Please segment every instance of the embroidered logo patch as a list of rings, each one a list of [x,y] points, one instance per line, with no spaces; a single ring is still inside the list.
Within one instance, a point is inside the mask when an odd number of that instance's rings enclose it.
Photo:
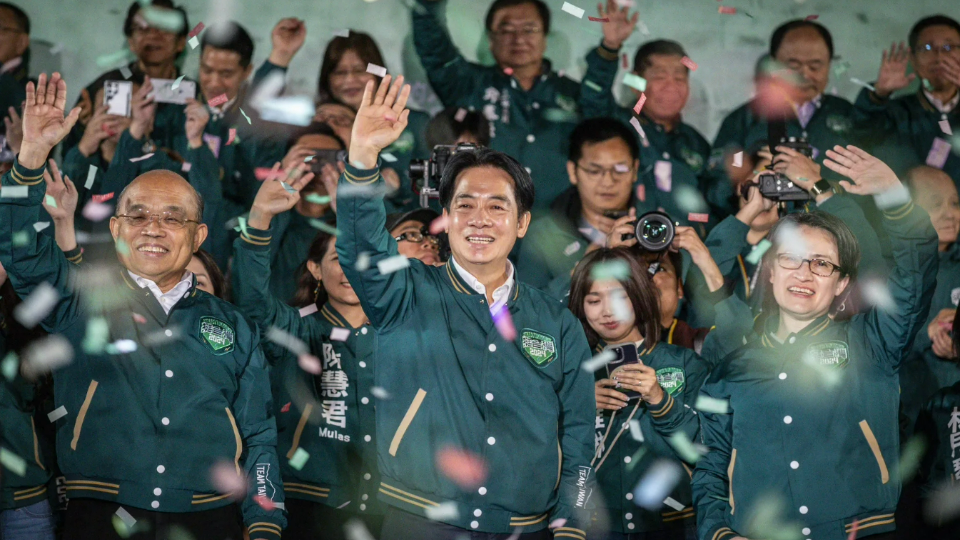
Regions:
[[[671,395],[675,395],[683,390],[685,381],[685,376],[682,369],[673,367],[669,367],[656,370],[656,374],[658,382],[663,389],[665,391]]]
[[[228,353],[233,350],[235,341],[235,333],[233,328],[225,322],[213,317],[206,316],[201,318],[199,330],[200,336],[211,349],[214,354],[220,355]]]
[[[554,361],[557,356],[556,346],[554,338],[548,335],[528,329],[524,329],[521,334],[521,345],[524,355],[538,367],[545,367]]]
[[[680,152],[681,157],[684,161],[694,172],[699,173],[703,167],[704,163],[703,157],[699,154],[687,148],[682,148]]]
[[[841,368],[845,367],[849,360],[848,345],[842,341],[828,341],[817,343],[810,346],[804,356],[805,360],[815,365],[830,366]]]
[[[826,120],[827,127],[833,131],[839,133],[843,133],[849,131],[852,127],[852,120],[844,116],[836,115],[829,115]]]

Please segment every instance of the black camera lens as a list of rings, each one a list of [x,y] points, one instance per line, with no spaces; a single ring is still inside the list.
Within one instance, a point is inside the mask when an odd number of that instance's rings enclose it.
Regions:
[[[672,242],[676,234],[675,224],[667,214],[657,211],[653,211],[642,215],[638,220],[636,228],[636,235],[639,244],[645,251],[656,252],[666,250]]]

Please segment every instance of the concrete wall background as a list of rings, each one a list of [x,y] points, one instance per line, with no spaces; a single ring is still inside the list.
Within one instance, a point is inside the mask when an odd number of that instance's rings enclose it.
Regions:
[[[631,56],[641,42],[666,37],[681,42],[700,67],[691,79],[692,91],[685,118],[711,139],[724,115],[750,97],[754,62],[766,49],[770,33],[781,21],[815,14],[833,32],[837,56],[851,65],[845,74],[832,76],[830,90],[851,100],[859,89],[849,77],[869,81],[876,77],[881,49],[893,40],[905,40],[911,24],[923,16],[940,12],[960,19],[960,3],[955,0],[728,0],[723,4],[738,7],[738,15],[719,15],[715,0],[636,0],[647,35],[637,31],[622,49]],[[291,92],[314,94],[323,51],[334,31],[349,28],[373,34],[380,45],[391,73],[404,73],[414,84],[414,105],[431,110],[440,106],[427,85],[425,74],[413,49],[407,0],[180,0],[189,13],[191,27],[201,20],[207,25],[232,18],[246,27],[256,41],[255,64],[261,63],[269,53],[271,28],[282,17],[295,16],[305,20],[308,28],[307,42],[292,64],[289,76]],[[33,71],[60,69],[71,86],[71,99],[102,71],[95,59],[126,46],[121,27],[129,2],[117,0],[15,0],[32,18],[34,49]],[[551,7],[553,22],[546,55],[555,65],[578,80],[585,69],[583,57],[602,37],[599,24],[575,18],[560,10],[564,0],[546,0]],[[447,17],[451,35],[467,59],[491,62],[481,22],[492,0],[448,0]],[[595,15],[596,0],[573,0],[590,15]],[[186,73],[196,74],[198,49],[187,58]]]

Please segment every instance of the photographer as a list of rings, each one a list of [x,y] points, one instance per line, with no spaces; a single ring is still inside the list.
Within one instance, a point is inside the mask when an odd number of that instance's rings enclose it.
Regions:
[[[859,246],[853,232],[840,219],[820,211],[786,215],[770,233],[772,244],[763,261],[770,286],[765,312],[751,331],[749,316],[738,322],[745,329],[741,338],[728,339],[725,346],[735,351],[723,358],[703,386],[700,394],[728,402],[729,414],[700,411],[703,438],[710,452],[698,462],[692,480],[700,540],[727,538],[766,538],[778,531],[798,531],[808,537],[835,540],[846,539],[855,527],[858,537],[887,534],[895,529],[894,512],[900,491],[897,423],[898,371],[922,322],[934,290],[937,265],[936,236],[927,214],[906,197],[897,176],[886,165],[856,147],[834,147],[824,165],[853,181],[840,183],[850,193],[874,196],[885,203],[884,224],[893,243],[896,264],[889,278],[889,293],[895,306],[877,307],[843,322],[832,319],[859,268]],[[766,520],[757,520],[758,512],[765,512]]]
[[[631,535],[651,536],[655,538],[692,538],[696,532],[689,482],[686,475],[670,493],[671,498],[683,505],[683,510],[667,507],[654,511],[638,507],[633,490],[660,457],[674,462],[681,459],[669,438],[678,434],[691,441],[698,440],[700,420],[691,407],[708,370],[705,363],[690,351],[664,343],[659,338],[659,318],[656,293],[645,275],[636,253],[626,248],[602,248],[587,255],[577,268],[572,279],[569,308],[580,321],[590,343],[598,353],[611,349],[619,352],[615,368],[613,362],[595,371],[596,414],[596,449],[593,460],[600,489],[600,508],[586,537],[592,540],[613,540]],[[600,279],[595,274],[614,264],[627,268],[625,275]],[[639,423],[640,440],[633,432],[632,422]]]

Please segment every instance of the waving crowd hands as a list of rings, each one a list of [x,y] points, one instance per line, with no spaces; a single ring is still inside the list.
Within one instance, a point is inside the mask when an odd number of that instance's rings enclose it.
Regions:
[[[23,140],[18,160],[21,165],[29,169],[38,169],[42,167],[50,152],[69,132],[79,119],[80,107],[76,107],[65,115],[67,85],[57,71],[50,76],[48,83],[46,74],[41,74],[36,84],[29,82],[26,87],[26,101],[23,111]]]

